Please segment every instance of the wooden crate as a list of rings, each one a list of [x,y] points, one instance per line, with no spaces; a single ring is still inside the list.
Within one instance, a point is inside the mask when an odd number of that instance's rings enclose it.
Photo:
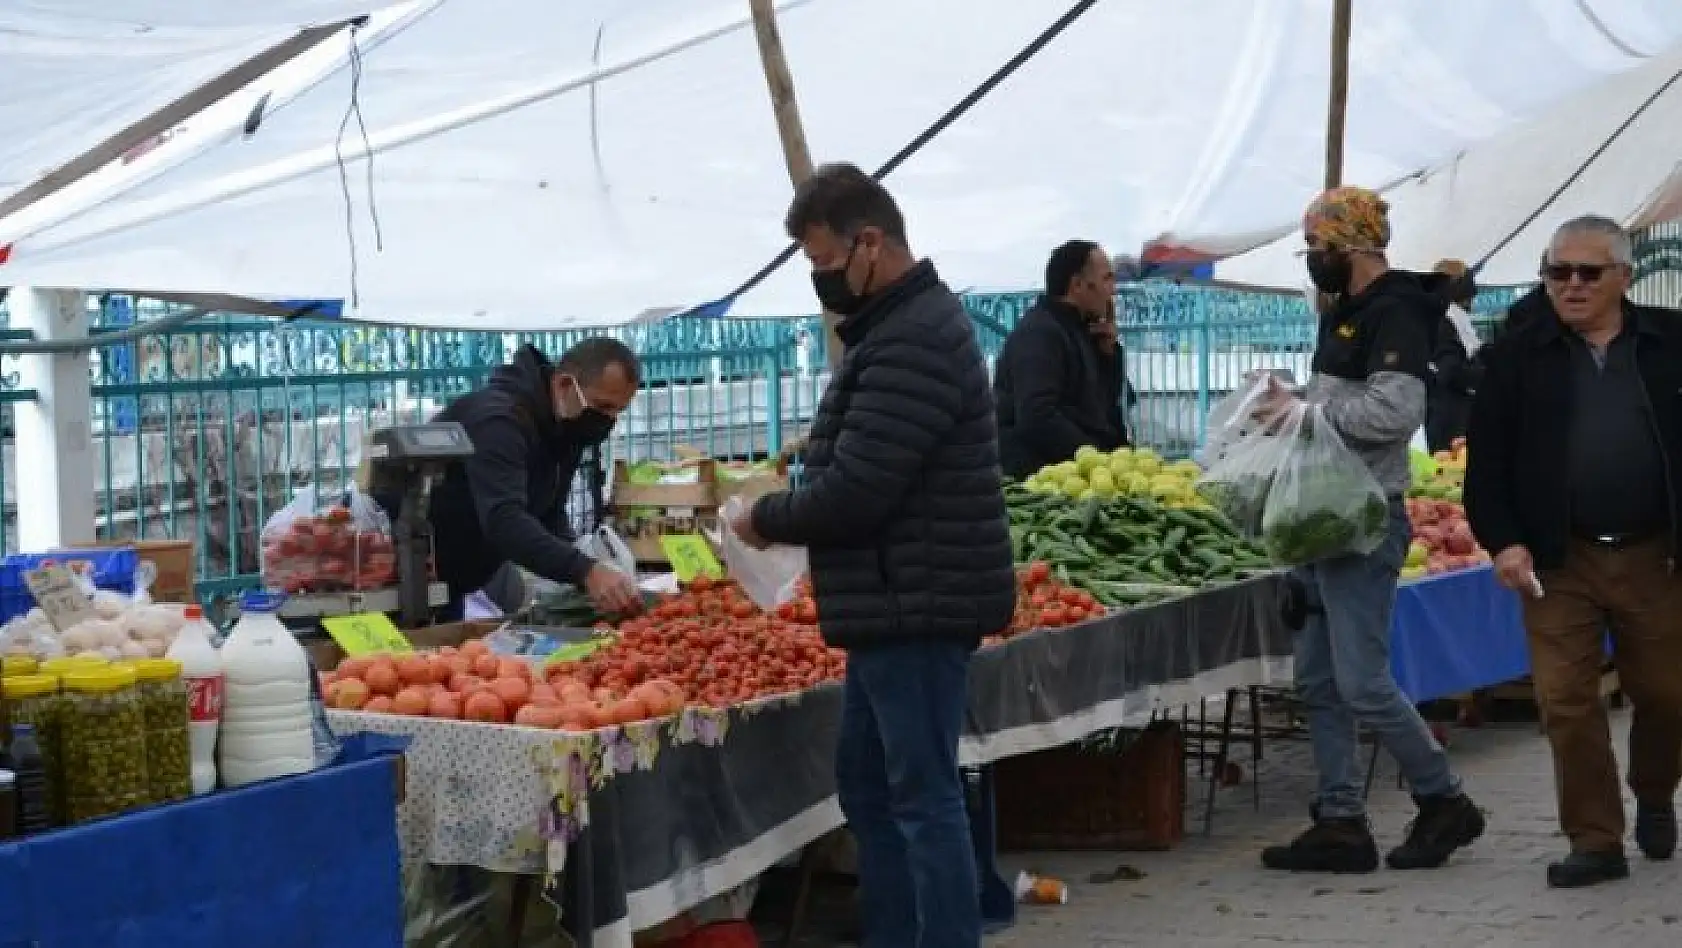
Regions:
[[[1130,747],[1120,754],[1089,751],[1070,745],[1000,761],[994,768],[999,847],[1004,851],[1083,850],[1167,850],[1183,840],[1185,799],[1184,740],[1178,724],[1162,720],[1147,728]]]
[[[607,514],[639,564],[660,567],[669,563],[659,541],[662,534],[688,534],[716,530],[721,500],[715,462],[708,458],[693,462],[698,476],[694,483],[645,485],[631,483],[627,462],[615,461]]]

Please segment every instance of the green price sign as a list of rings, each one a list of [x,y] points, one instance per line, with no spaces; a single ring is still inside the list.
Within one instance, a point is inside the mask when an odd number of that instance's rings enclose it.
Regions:
[[[389,617],[382,613],[359,614],[322,618],[322,625],[349,658],[378,653],[410,653],[414,647],[396,627]]]
[[[683,582],[689,582],[701,575],[722,579],[725,572],[705,538],[698,534],[680,535],[662,535],[659,540],[662,549],[679,580]]]

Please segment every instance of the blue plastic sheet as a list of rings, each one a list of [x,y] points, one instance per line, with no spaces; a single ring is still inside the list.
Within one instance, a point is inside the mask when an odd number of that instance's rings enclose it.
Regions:
[[[1417,703],[1469,692],[1520,678],[1530,673],[1529,657],[1521,610],[1516,594],[1497,585],[1491,567],[1486,566],[1428,577],[1399,587],[1392,622],[1392,669],[1401,690]]]
[[[0,846],[0,948],[396,948],[403,943],[401,867],[396,822],[396,772],[388,754],[402,746],[371,739],[347,742],[344,762],[310,774],[207,795]]]

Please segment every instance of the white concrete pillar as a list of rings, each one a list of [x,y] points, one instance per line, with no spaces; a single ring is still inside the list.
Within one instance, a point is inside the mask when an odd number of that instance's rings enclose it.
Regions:
[[[35,553],[95,539],[95,479],[98,462],[92,440],[90,353],[85,350],[76,353],[23,355],[19,357],[20,388],[37,392],[36,401],[16,403],[16,492],[18,515],[18,550]],[[39,341],[81,339],[89,335],[85,295],[81,291],[14,287],[7,299],[11,328],[32,330]]]

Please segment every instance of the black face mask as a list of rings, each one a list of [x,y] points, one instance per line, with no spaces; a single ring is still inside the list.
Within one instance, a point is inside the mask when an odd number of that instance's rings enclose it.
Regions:
[[[1324,249],[1314,249],[1307,252],[1306,260],[1309,276],[1316,288],[1325,293],[1332,294],[1341,294],[1347,292],[1352,276],[1352,263],[1348,254],[1340,251]]]
[[[586,446],[595,446],[604,441],[611,433],[616,423],[616,419],[607,413],[591,406],[585,400],[581,389],[575,381],[572,386],[582,408],[577,416],[570,418],[562,417],[558,418],[558,424],[563,434],[567,439]]]
[[[568,438],[586,446],[598,445],[610,435],[617,422],[613,417],[593,407],[586,407],[577,418],[561,419],[560,425]]]
[[[844,262],[839,268],[812,271],[811,277],[815,293],[824,309],[841,316],[850,316],[862,310],[868,301],[870,295],[853,291],[847,282],[846,274],[858,246],[856,237]],[[874,274],[874,261],[866,273],[865,284],[867,287]]]

